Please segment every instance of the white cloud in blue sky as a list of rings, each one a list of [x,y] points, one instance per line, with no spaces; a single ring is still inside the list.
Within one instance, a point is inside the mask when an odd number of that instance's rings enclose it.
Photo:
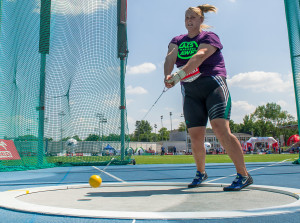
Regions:
[[[248,115],[254,112],[257,106],[252,104],[247,101],[232,101],[232,107],[230,119],[234,121],[234,123],[239,123],[243,122],[243,119],[245,115]],[[244,114],[243,116],[240,114]]]
[[[291,91],[293,86],[291,75],[289,75],[289,78],[283,78],[283,75],[273,72],[255,71],[253,72],[240,73],[227,80],[229,81],[228,82],[229,86],[238,86],[239,88],[246,89],[250,89],[257,92],[284,92]]]
[[[150,73],[156,70],[156,65],[152,63],[147,62],[136,66],[127,66],[127,74],[141,74]]]
[[[280,100],[276,102],[278,104],[282,107],[286,107],[287,106],[287,102],[283,100]]]
[[[139,87],[134,87],[130,85],[126,88],[126,93],[129,95],[137,95],[146,94],[148,93],[147,90],[142,87],[138,86]]]
[[[254,112],[256,107],[257,106],[253,105],[246,101],[234,101],[233,100],[232,105],[234,109],[232,111],[232,116],[238,116],[239,113],[242,113],[249,114]]]
[[[145,109],[138,110],[142,113],[147,113],[149,111],[146,109]]]
[[[134,101],[135,100],[131,99],[126,98],[126,105],[129,105],[134,102]]]
[[[129,126],[135,126],[136,120],[137,119],[130,117],[132,116],[127,115],[127,122]],[[131,130],[134,131],[134,130],[135,129]]]

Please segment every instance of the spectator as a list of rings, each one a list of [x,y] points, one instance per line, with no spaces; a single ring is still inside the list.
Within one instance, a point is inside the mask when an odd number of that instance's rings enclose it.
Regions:
[[[164,155],[165,153],[165,149],[162,145],[161,150],[161,155]]]

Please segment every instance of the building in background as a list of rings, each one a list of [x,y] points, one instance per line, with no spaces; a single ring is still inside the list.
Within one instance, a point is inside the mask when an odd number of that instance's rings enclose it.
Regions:
[[[189,134],[184,131],[182,132],[177,131],[179,130],[173,130],[170,134],[170,140],[168,141],[162,141],[161,143],[164,148],[166,148],[168,153],[172,153],[173,151],[174,146],[176,147],[176,151],[180,154],[181,153],[191,153],[192,149],[191,148],[191,140]],[[222,148],[219,142],[212,129],[206,129],[205,142],[209,142],[211,145],[211,150],[214,151],[214,150]],[[231,134],[235,135],[240,142],[242,146],[243,146],[245,142],[249,140],[249,139],[254,136],[252,134],[244,133],[233,133]]]

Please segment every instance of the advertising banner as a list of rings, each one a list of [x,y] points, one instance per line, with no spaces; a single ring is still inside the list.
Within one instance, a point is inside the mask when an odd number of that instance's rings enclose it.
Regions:
[[[13,141],[11,140],[6,140],[0,139],[0,160],[17,160],[21,159],[17,150],[15,146]]]

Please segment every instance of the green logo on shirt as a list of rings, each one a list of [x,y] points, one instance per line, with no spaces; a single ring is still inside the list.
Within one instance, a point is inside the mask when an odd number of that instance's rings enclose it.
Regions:
[[[178,57],[181,59],[190,59],[197,51],[199,46],[196,41],[193,41],[189,42],[183,42],[179,45],[178,50]]]

